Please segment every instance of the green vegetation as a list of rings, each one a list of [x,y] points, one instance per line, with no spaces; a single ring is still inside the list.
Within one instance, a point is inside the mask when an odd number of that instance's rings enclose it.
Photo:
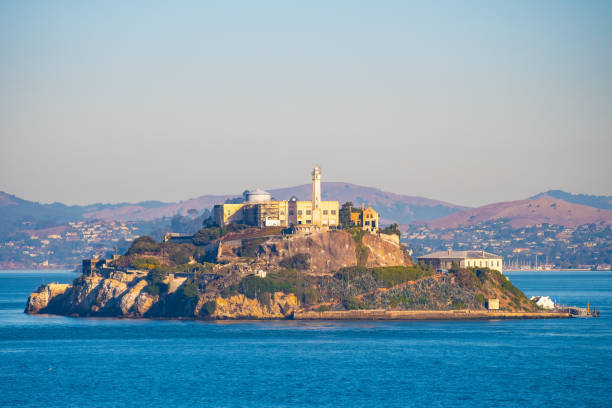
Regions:
[[[146,279],[148,283],[144,290],[152,295],[160,295],[167,292],[169,286],[163,282],[166,278],[167,274],[166,272],[159,268],[155,268],[149,272]]]
[[[353,203],[351,202],[345,202],[341,207],[339,211],[339,224],[344,228],[350,228],[353,224],[350,219],[350,215],[352,211]]]
[[[260,245],[267,240],[264,238],[254,238],[256,239],[243,240],[242,245],[238,251],[238,256],[243,257],[256,257],[259,250]]]
[[[197,248],[193,245],[185,243],[180,244],[169,242],[165,242],[160,244],[158,252],[163,256],[168,258],[170,262],[176,265],[180,265],[188,263],[192,257],[197,256]]]
[[[301,270],[305,270],[309,269],[311,256],[308,254],[299,253],[295,255],[284,259],[279,262],[279,266],[288,269]]]
[[[356,310],[365,308],[358,298],[351,296],[346,296],[342,301],[342,303],[343,307],[347,310]]]
[[[419,279],[423,277],[432,275],[431,271],[417,267],[407,266],[398,266],[386,267],[368,268],[356,266],[343,268],[334,274],[334,278],[342,280],[346,282],[350,282],[365,276],[371,276],[377,283],[383,287],[389,288],[402,283]]]
[[[217,239],[223,235],[223,229],[219,227],[213,227],[209,228],[203,228],[196,232],[193,237],[193,241],[194,245],[199,246],[204,246]]]
[[[363,237],[367,232],[359,228],[352,228],[348,230],[351,235],[356,245],[356,257],[358,266],[365,266],[367,262],[369,255],[369,250],[363,243]]]
[[[314,309],[318,312],[324,312],[332,310],[330,309],[332,308],[328,305],[321,305]]]
[[[395,296],[391,297],[387,300],[389,306],[394,308],[399,306],[402,305],[413,305],[414,301],[408,297],[405,293],[403,293]]]
[[[199,246],[204,246],[219,238],[228,233],[233,232],[238,232],[243,230],[249,228],[249,226],[243,224],[235,223],[231,223],[224,227],[220,227],[212,224],[210,223],[205,223],[204,227],[194,234],[193,241],[194,245]]]
[[[379,231],[381,232],[381,233],[390,235],[395,234],[399,236],[401,239],[401,232],[397,223],[394,223]]]
[[[142,236],[135,239],[132,243],[126,254],[129,255],[147,253],[155,252],[159,248],[160,244],[158,243],[152,238],[148,236]]]
[[[194,279],[191,279],[191,280],[187,282],[182,286],[180,288],[178,291],[180,294],[186,298],[192,299],[197,297],[198,295],[198,286]]]
[[[480,305],[484,306],[485,304],[486,299],[485,298],[482,294],[477,294],[474,298],[474,302],[476,305]]]
[[[456,269],[454,265],[449,271],[449,273],[455,275],[455,276],[460,287],[473,290],[481,288],[484,280],[479,279],[474,269],[469,268],[464,270],[457,267]],[[482,275],[480,276],[486,277],[486,275]]]
[[[151,270],[155,268],[160,266],[159,260],[153,257],[132,257],[129,262],[129,266],[135,269],[147,270]]]
[[[250,299],[263,299],[263,294],[272,294],[275,292],[294,293],[300,301],[309,304],[316,303],[320,297],[312,282],[307,281],[306,276],[299,272],[294,270],[284,270],[274,274],[269,274],[266,278],[262,278],[252,275],[246,277],[238,284],[233,285],[227,288],[223,291],[222,295],[226,297],[239,293],[243,294]]]
[[[453,300],[452,303],[452,309],[466,309],[467,307],[465,303],[461,301],[457,300]]]
[[[216,310],[217,305],[215,300],[211,301],[209,301],[204,303],[203,308],[207,315],[213,315]]]
[[[174,317],[187,316],[192,315],[198,300],[198,284],[195,278],[191,278],[175,292],[169,295],[165,299],[165,311],[167,316]]]

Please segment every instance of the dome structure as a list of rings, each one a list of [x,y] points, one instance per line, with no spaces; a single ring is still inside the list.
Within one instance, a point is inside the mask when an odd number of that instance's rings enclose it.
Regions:
[[[246,194],[248,203],[260,203],[264,202],[272,200],[271,199],[271,195],[270,193],[260,189],[256,189],[250,191]]]

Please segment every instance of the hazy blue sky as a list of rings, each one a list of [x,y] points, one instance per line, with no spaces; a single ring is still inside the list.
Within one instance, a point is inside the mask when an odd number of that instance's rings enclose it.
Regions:
[[[384,190],[472,205],[523,198],[551,188],[594,194],[612,194],[612,1],[484,1],[277,2],[185,1],[0,1],[0,189],[33,200],[78,203],[184,199],[210,193],[239,193],[250,187],[272,188],[307,183],[312,165],[321,164],[325,181],[343,181],[379,187]]]

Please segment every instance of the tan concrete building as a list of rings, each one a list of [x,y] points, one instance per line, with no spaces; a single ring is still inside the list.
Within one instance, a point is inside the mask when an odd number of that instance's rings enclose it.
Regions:
[[[215,221],[218,225],[223,226],[233,222],[262,227],[268,226],[297,227],[301,226],[319,228],[337,227],[339,220],[339,201],[321,201],[321,170],[318,165],[312,171],[312,199],[308,201],[301,201],[294,198],[290,200],[271,200],[269,193],[259,190],[255,190],[248,193],[246,202],[237,204],[223,204],[215,205],[213,213]]]
[[[361,227],[364,230],[371,232],[377,232],[379,228],[379,214],[371,207],[364,208],[366,207],[363,203],[361,209],[355,208],[350,207],[350,219],[353,225]]]
[[[417,261],[421,261],[437,270],[449,270],[455,262],[460,268],[479,267],[485,267],[497,270],[503,273],[503,257],[483,251],[458,251],[448,250],[446,251],[440,251],[419,257]]]

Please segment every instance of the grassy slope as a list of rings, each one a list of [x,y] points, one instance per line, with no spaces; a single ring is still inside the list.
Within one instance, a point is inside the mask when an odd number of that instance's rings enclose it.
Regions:
[[[342,269],[332,276],[317,277],[289,270],[269,275],[265,278],[248,276],[241,281],[227,288],[221,295],[226,296],[241,293],[250,298],[256,298],[265,303],[275,291],[296,294],[303,308],[317,310],[344,310],[381,308],[391,310],[442,310],[465,309],[484,310],[486,298],[499,298],[501,308],[510,311],[537,311],[536,306],[502,274],[494,270],[482,269],[460,269],[447,274],[438,274],[416,267],[396,267],[374,268],[352,267]]]

